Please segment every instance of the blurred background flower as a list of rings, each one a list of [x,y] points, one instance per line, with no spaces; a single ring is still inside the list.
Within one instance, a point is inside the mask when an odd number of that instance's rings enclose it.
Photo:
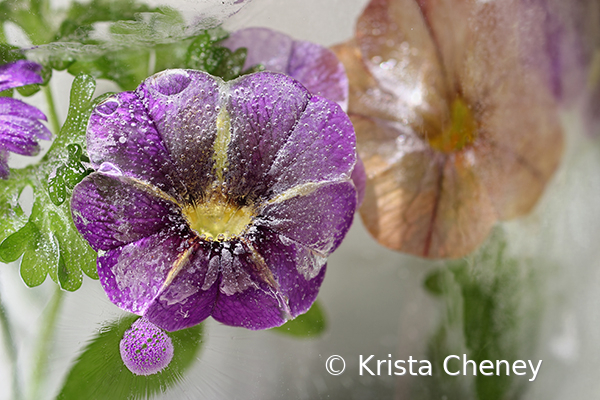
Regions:
[[[454,1],[372,0],[359,18],[354,39],[334,49],[346,67],[350,83],[349,114],[355,126],[358,150],[367,171],[367,187],[361,215],[369,232],[386,247],[429,258],[457,258],[468,254],[484,241],[495,222],[526,214],[532,209],[559,163],[563,145],[562,132],[554,98],[544,79],[545,66],[529,63],[530,41],[539,46],[544,38],[542,26],[545,16],[543,9],[516,1],[496,2]],[[514,15],[527,15],[516,21]]]

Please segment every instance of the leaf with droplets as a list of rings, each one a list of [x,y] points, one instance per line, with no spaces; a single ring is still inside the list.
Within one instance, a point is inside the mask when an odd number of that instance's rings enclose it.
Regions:
[[[39,163],[11,173],[11,179],[0,183],[9,190],[3,191],[10,201],[4,203],[4,218],[2,224],[8,228],[3,231],[7,236],[0,245],[0,258],[5,262],[17,260],[22,254],[21,275],[27,285],[36,286],[42,283],[48,275],[64,289],[74,291],[81,286],[82,272],[91,277],[97,279],[95,262],[96,254],[77,231],[72,221],[70,209],[70,202],[67,197],[59,206],[55,204],[49,191],[48,178],[53,173],[69,159],[81,154],[79,150],[85,146],[85,131],[90,112],[95,102],[91,100],[95,89],[95,81],[91,76],[79,75],[73,82],[70,98],[70,107],[66,121],[49,150]],[[20,193],[27,184],[33,188],[34,202],[31,214],[27,220],[17,201]],[[73,184],[75,175],[65,173],[63,177],[67,186]]]

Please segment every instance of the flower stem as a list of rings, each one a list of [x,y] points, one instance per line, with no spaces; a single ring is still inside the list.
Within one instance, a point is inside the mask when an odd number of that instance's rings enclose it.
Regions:
[[[7,43],[4,26],[4,22],[0,23],[0,43]]]
[[[53,97],[51,89],[49,85],[43,86],[43,91],[45,95],[47,104],[49,109],[49,118],[52,129],[55,135],[58,135],[60,128],[60,126]]]
[[[2,334],[6,351],[12,365],[12,375],[13,385],[12,390],[14,399],[18,400],[22,398],[20,384],[16,346],[12,332],[11,324],[0,296],[0,322],[2,326]]]
[[[52,342],[54,338],[54,331],[63,297],[63,290],[56,284],[56,288],[45,313],[46,314],[42,325],[42,328],[34,354],[36,357],[31,382],[31,389],[29,398],[34,400],[39,398],[39,393],[46,371],[48,358]]]

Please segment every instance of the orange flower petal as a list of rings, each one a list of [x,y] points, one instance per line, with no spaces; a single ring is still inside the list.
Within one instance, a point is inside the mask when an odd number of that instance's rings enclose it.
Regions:
[[[475,172],[472,163],[472,150],[455,155],[447,155],[431,150],[423,140],[400,124],[353,115],[352,119],[356,129],[363,133],[361,144],[361,156],[368,174],[365,199],[360,211],[366,228],[384,246],[424,257],[439,258],[457,258],[474,250],[488,234],[497,217],[486,190]]]
[[[365,67],[372,74],[381,90],[392,95],[398,105],[407,109],[406,115],[409,119],[403,120],[404,115],[397,115],[391,119],[410,124],[417,133],[424,137],[430,132],[439,131],[448,117],[448,92],[437,50],[416,2],[412,0],[372,0],[358,20],[356,28],[356,43],[360,49]]]
[[[536,203],[560,162],[563,148],[563,135],[554,100],[546,86],[532,75],[526,76],[515,76],[505,85],[503,90],[495,93],[493,105],[482,111],[480,119],[480,137],[474,147],[478,166],[477,173],[486,187],[500,219],[509,219],[528,213]]]
[[[525,10],[521,1],[484,2],[471,0],[392,0],[372,0],[358,21],[355,40],[333,48],[347,69],[350,83],[349,113],[357,135],[357,148],[367,171],[367,187],[361,214],[366,227],[380,243],[390,248],[432,258],[455,258],[465,256],[484,241],[496,220],[515,217],[531,211],[557,166],[562,152],[563,140],[554,100],[542,68],[537,68],[536,44],[542,43],[542,8],[528,7],[526,16],[517,12]]]

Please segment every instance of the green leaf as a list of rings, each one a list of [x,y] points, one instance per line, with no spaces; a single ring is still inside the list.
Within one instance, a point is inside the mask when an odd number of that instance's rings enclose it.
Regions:
[[[36,234],[33,240],[28,243],[23,254],[20,267],[20,273],[23,280],[29,287],[34,287],[43,283],[49,273],[56,282],[57,279],[55,266],[59,261],[59,246],[55,236],[52,232],[44,231],[42,233],[34,223],[27,223],[33,225]]]
[[[68,68],[68,72],[73,75],[83,73],[91,75],[98,79],[106,79],[111,80],[118,84],[124,90],[134,90],[148,75],[149,50],[144,48],[135,48],[131,49],[123,49],[122,51],[108,52],[106,54],[96,55],[89,57],[84,56],[80,59],[72,63]]]
[[[185,37],[186,24],[183,18],[177,10],[169,7],[162,7],[154,12],[145,14],[143,19],[138,15],[134,21],[118,21],[111,25],[109,29],[114,40],[118,43],[129,45],[133,42],[137,45],[153,46],[158,43],[171,42],[167,38],[176,37]]]
[[[62,175],[56,175],[49,178],[48,183],[48,188],[49,196],[51,200],[54,204],[58,206],[62,204],[66,200],[67,196],[66,185],[64,179]]]
[[[0,247],[0,257],[5,263],[16,261],[24,253],[28,246],[31,246],[36,243],[39,232],[34,223],[27,222],[24,227],[7,237]]]
[[[16,173],[11,173],[8,179],[0,180],[0,243],[12,234],[24,226],[27,221],[27,218],[19,204],[19,198],[22,191],[29,183],[26,176]],[[0,250],[0,261],[9,262],[2,258],[2,253]]]
[[[186,329],[174,332],[166,332],[173,342],[174,350],[174,356],[169,366],[157,374],[146,376],[133,375],[123,363],[120,355],[119,344],[125,332],[138,317],[133,315],[111,323],[100,331],[88,344],[71,369],[57,399],[64,400],[96,399],[100,400],[109,399],[115,400],[138,399],[145,399],[164,392],[181,380],[185,373],[197,358],[201,347],[203,336],[202,324]]]
[[[164,8],[154,12],[145,14],[143,19],[138,16],[132,20],[114,22],[109,28],[111,34],[105,42],[98,43],[94,46],[86,46],[96,49],[87,53],[79,51],[69,55],[65,54],[63,58],[76,56],[78,58],[67,67],[70,74],[86,73],[100,79],[108,79],[114,81],[124,90],[134,90],[143,80],[156,71],[172,68],[182,68],[186,49],[191,39],[187,40],[185,22],[179,13],[172,9]]]
[[[64,38],[77,39],[83,43],[88,37],[89,33],[93,31],[93,24],[99,22],[110,22],[124,20],[134,20],[137,14],[141,12],[145,12],[156,11],[156,9],[148,7],[147,5],[138,3],[132,0],[94,0],[88,4],[84,4],[77,2],[73,2],[67,12],[67,15],[61,24],[56,39],[58,40]]]
[[[186,68],[201,70],[220,77],[225,80],[230,80],[249,72],[255,72],[261,68],[259,67],[250,68],[247,72],[242,70],[247,56],[247,48],[239,48],[234,51],[224,47],[219,46],[217,43],[227,37],[225,32],[221,30],[207,30],[199,35],[192,41],[187,50],[185,61]]]
[[[72,221],[69,197],[60,205],[55,205],[56,195],[48,190],[58,183],[49,181],[49,176],[59,168],[76,162],[77,157],[81,158],[81,150],[85,145],[85,131],[91,110],[95,103],[91,100],[95,89],[95,81],[91,76],[82,75],[75,77],[70,96],[70,106],[66,121],[47,153],[38,164],[19,170],[10,171],[13,187],[11,193],[12,205],[5,212],[12,224],[21,229],[0,244],[0,257],[8,257],[11,261],[19,253],[23,254],[20,268],[21,276],[27,285],[34,286],[41,284],[48,275],[64,289],[71,291],[78,289],[82,282],[82,272],[92,278],[97,279],[96,263],[96,254],[78,232]],[[32,211],[27,223],[21,222],[25,219],[15,199],[26,184],[33,186],[34,200]],[[65,186],[69,187],[81,171],[78,167],[71,171],[63,171],[62,176]],[[23,243],[16,245],[17,238]]]
[[[12,62],[22,59],[27,58],[23,54],[18,47],[4,43],[0,43],[0,65],[6,64]]]
[[[315,301],[310,309],[304,314],[300,315],[294,319],[287,322],[283,325],[272,329],[273,332],[300,338],[308,338],[320,336],[326,331],[326,322],[324,314],[317,300]]]
[[[82,150],[80,145],[76,144],[67,144],[68,160],[57,168],[55,174],[50,176],[48,180],[48,191],[50,199],[55,205],[60,206],[67,198],[67,188],[71,190],[86,176],[90,174],[93,170],[85,167],[82,163]],[[68,195],[70,196],[70,191]]]

